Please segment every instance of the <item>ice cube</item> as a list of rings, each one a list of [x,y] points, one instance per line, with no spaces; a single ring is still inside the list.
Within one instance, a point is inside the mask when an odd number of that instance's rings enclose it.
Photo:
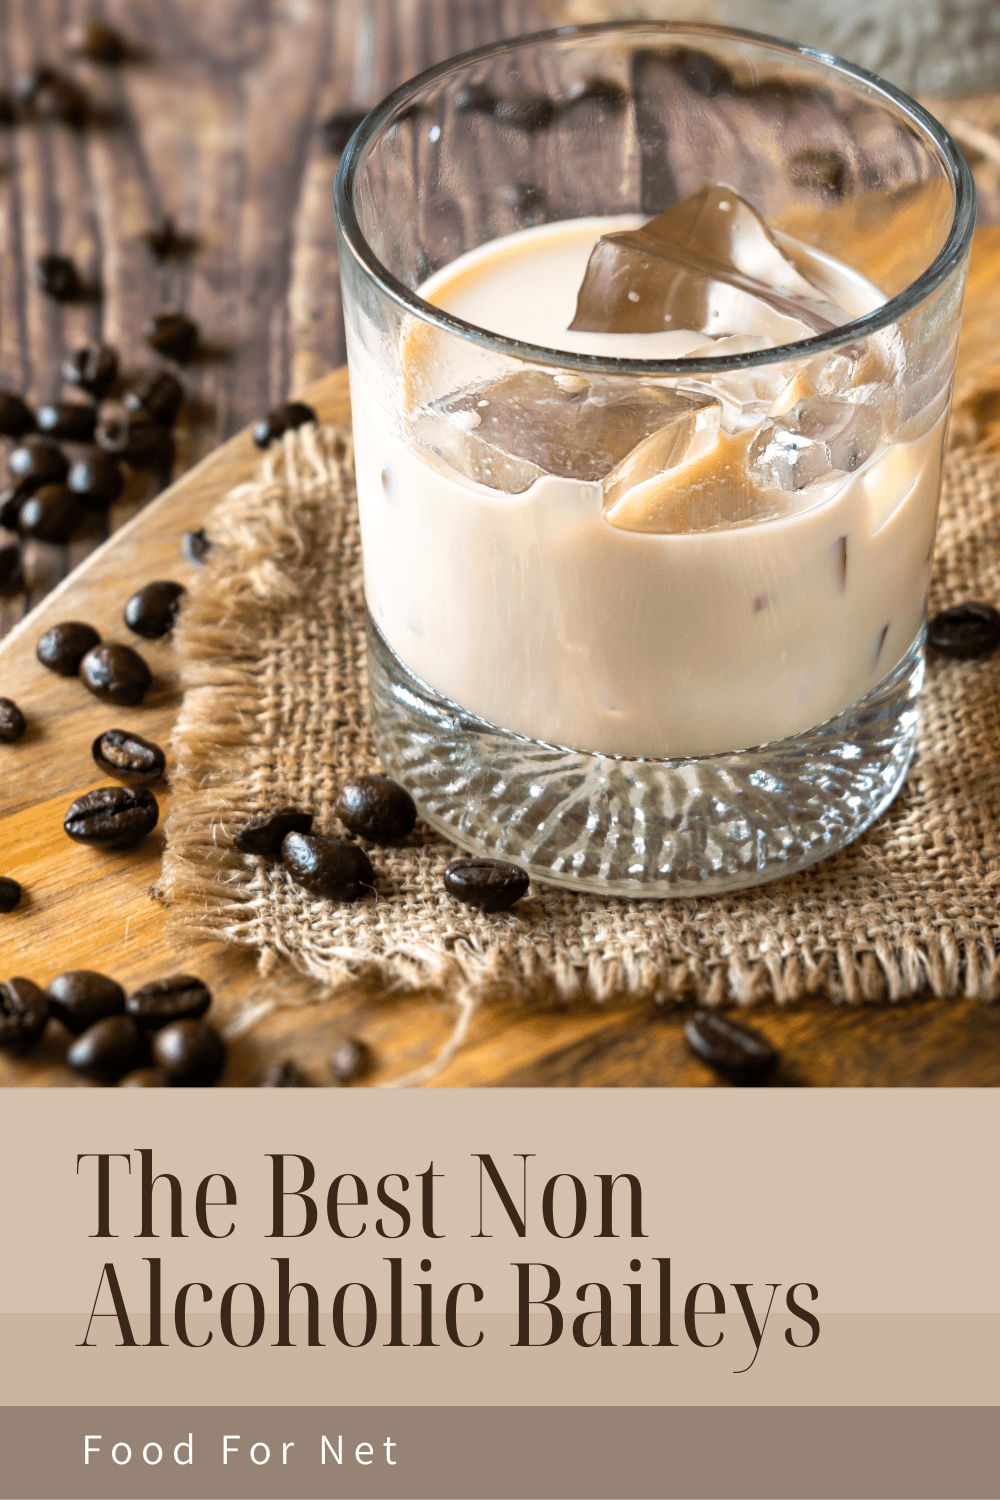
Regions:
[[[726,186],[710,186],[670,206],[640,229],[603,235],[592,251],[580,290],[571,330],[646,334],[680,327],[716,336],[758,335],[774,345],[809,337],[846,319],[824,299],[817,287],[799,272],[754,208]]]
[[[814,396],[799,400],[781,415],[765,422],[750,446],[749,457],[751,468],[763,483],[785,490],[800,490],[835,471],[853,472],[869,459],[878,445],[883,428],[878,407],[870,403],[855,403],[828,397]]]
[[[543,473],[585,482],[603,482],[606,493],[616,493],[708,450],[718,434],[720,405],[710,397],[686,394],[672,388],[634,383],[629,385],[537,370],[522,370],[457,391],[420,408],[413,419],[413,435],[418,442],[463,475],[483,485],[512,494],[524,493]]]

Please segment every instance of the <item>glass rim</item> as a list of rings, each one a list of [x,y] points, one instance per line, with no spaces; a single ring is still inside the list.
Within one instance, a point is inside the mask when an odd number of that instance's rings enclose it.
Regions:
[[[407,80],[370,111],[354,133],[341,156],[334,184],[334,205],[339,228],[350,253],[381,290],[406,313],[438,329],[517,360],[595,374],[649,377],[717,374],[767,366],[830,352],[889,327],[921,304],[945,281],[967,252],[976,220],[976,190],[969,165],[946,128],[917,101],[878,75],[827,52],[744,29],[694,22],[613,21],[527,33],[459,54]],[[538,44],[607,35],[645,35],[658,37],[709,38],[742,41],[783,55],[818,62],[901,112],[923,138],[930,138],[949,172],[954,199],[952,223],[946,240],[930,265],[909,285],[872,312],[811,338],[747,353],[666,360],[637,360],[555,350],[498,334],[457,317],[427,301],[392,274],[376,256],[363,233],[354,210],[353,193],[356,176],[377,136],[427,84],[475,63]]]

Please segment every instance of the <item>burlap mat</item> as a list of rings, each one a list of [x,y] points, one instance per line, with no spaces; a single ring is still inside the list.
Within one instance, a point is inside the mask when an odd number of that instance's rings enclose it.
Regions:
[[[378,897],[344,906],[310,898],[278,868],[234,852],[229,835],[248,815],[268,806],[293,804],[315,810],[318,830],[337,829],[332,809],[338,786],[350,773],[378,767],[368,723],[360,547],[349,436],[341,431],[308,429],[290,436],[264,460],[260,481],[229,494],[206,522],[213,545],[207,568],[187,599],[176,635],[186,693],[174,738],[173,809],[168,823],[164,881],[174,927],[257,948],[266,971],[282,956],[322,982],[365,976],[390,986],[442,985],[460,1004],[461,1018],[494,992],[522,998],[647,996],[663,1001],[697,998],[712,1005],[823,996],[853,1002],[901,999],[928,989],[937,996],[995,998],[1000,990],[997,901],[1000,878],[1000,660],[931,663],[924,694],[918,755],[901,795],[875,828],[845,851],[804,873],[747,893],[672,902],[606,900],[536,884],[513,912],[492,917],[462,908],[443,893],[442,871],[456,851],[443,839],[420,827],[403,848],[377,850]],[[933,610],[969,597],[1000,599],[999,460],[982,449],[949,457],[931,602]]]

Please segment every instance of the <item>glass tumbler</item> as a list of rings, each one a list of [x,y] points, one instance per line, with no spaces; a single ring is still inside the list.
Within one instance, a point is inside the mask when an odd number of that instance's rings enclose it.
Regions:
[[[845,62],[761,36],[713,27],[638,23],[568,29],[518,39],[458,58],[405,84],[367,118],[342,157],[336,191],[367,611],[369,694],[376,745],[387,772],[409,788],[424,819],[466,851],[516,862],[541,880],[612,896],[685,897],[747,887],[802,869],[851,841],[884,811],[902,784],[912,755],[923,672],[926,604],[961,302],[976,203],[969,170],[942,126],[895,88]]]

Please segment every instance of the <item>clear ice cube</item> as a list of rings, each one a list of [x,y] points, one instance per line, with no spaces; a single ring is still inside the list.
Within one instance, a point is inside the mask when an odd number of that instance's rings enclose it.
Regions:
[[[825,396],[812,396],[799,400],[780,416],[776,416],[764,423],[751,444],[748,457],[752,471],[762,483],[787,491],[800,490],[834,472],[853,472],[869,459],[878,445],[882,430],[882,420],[877,405],[865,402],[850,402]]]
[[[719,428],[720,402],[706,396],[686,394],[666,387],[586,379],[582,376],[527,369],[459,390],[420,408],[413,420],[413,438],[456,470],[477,483],[512,494],[522,493],[544,474],[580,481],[603,483],[605,495],[614,494],[704,453],[715,443]]]
[[[572,330],[623,333],[647,333],[686,328],[714,336],[756,335],[774,345],[804,339],[846,320],[844,314],[831,306],[784,252],[755,208],[726,186],[710,186],[672,205],[639,229],[602,235],[593,249],[578,296]]]

